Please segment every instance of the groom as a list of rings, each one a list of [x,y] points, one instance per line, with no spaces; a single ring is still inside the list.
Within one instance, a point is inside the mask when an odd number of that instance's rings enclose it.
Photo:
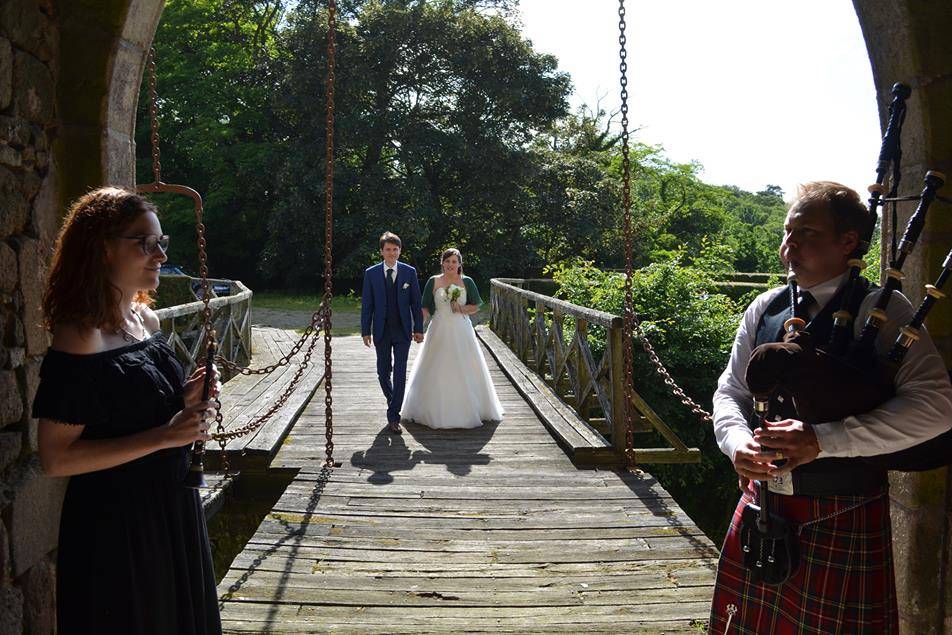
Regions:
[[[389,231],[380,236],[380,252],[384,262],[367,268],[364,275],[361,312],[361,328],[364,344],[369,347],[372,342],[376,349],[378,378],[388,404],[387,417],[390,433],[401,434],[400,415],[405,392],[407,361],[411,338],[418,343],[423,342],[423,318],[421,308],[421,295],[416,270],[398,260],[402,246],[400,238]]]

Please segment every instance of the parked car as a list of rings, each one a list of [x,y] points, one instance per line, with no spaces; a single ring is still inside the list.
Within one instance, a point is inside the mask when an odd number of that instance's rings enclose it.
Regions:
[[[175,265],[165,263],[160,266],[160,275],[176,275],[189,276],[184,270]],[[230,295],[231,289],[230,285],[223,283],[209,281],[215,297],[216,296],[221,297]],[[200,280],[194,280],[191,285],[193,291],[198,299],[202,299],[203,292]]]

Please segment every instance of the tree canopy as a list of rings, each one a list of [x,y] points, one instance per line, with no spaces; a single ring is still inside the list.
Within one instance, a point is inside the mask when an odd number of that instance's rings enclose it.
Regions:
[[[570,80],[553,56],[536,51],[514,16],[515,0],[349,0],[341,2],[336,55],[334,262],[343,291],[376,259],[378,234],[391,229],[405,240],[404,258],[426,272],[437,267],[438,252],[450,244],[463,250],[469,274],[483,280],[493,276],[534,276],[578,256],[608,269],[622,267],[620,147],[615,116],[596,106],[569,111]],[[163,176],[166,181],[191,184],[205,196],[211,272],[268,288],[307,289],[317,285],[322,272],[326,121],[326,3],[309,0],[168,0],[156,38]],[[784,215],[783,192],[771,185],[756,193],[701,182],[699,164],[671,162],[661,147],[632,144],[634,237],[637,266],[678,258],[689,264],[705,240],[728,248],[730,266],[741,271],[778,271],[777,249]],[[162,201],[164,225],[174,239],[170,259],[195,271],[194,222],[188,201]],[[151,180],[147,86],[144,78],[137,133],[140,182]]]

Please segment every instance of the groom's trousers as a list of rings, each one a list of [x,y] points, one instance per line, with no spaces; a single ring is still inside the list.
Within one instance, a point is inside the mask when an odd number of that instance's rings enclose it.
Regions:
[[[375,341],[378,379],[388,403],[387,416],[388,423],[399,422],[405,391],[406,383],[407,361],[411,343],[401,325],[394,327],[389,322],[385,325],[383,337]]]

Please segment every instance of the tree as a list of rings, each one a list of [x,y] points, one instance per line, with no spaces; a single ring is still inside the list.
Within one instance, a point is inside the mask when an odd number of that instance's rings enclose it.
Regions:
[[[390,228],[407,242],[406,258],[427,270],[435,268],[438,252],[449,243],[463,249],[468,267],[484,277],[522,266],[525,250],[519,240],[521,223],[516,210],[531,159],[527,148],[536,133],[564,114],[570,83],[551,56],[538,54],[503,14],[479,11],[490,4],[444,0],[437,2],[352,2],[353,19],[340,23],[336,93],[338,104],[335,143],[337,153],[335,191],[335,260],[342,276],[355,278],[374,256],[377,235]],[[312,283],[320,272],[323,221],[325,17],[321,8],[310,3],[300,5],[289,17],[287,29],[282,33],[277,75],[282,78],[276,109],[289,150],[280,180],[280,190],[263,265],[270,280],[299,286]]]
[[[256,261],[266,238],[266,218],[274,204],[274,173],[281,157],[280,144],[273,135],[271,58],[275,53],[275,36],[285,10],[283,0],[240,2],[233,0],[168,0],[154,41],[158,80],[162,175],[164,181],[191,185],[204,197],[210,268],[213,275],[243,279],[252,284],[257,281]],[[197,268],[194,218],[190,201],[166,197],[161,200],[163,227],[173,237],[170,259],[194,272]],[[138,150],[137,182],[151,182],[148,76],[144,77],[140,95],[136,138]]]

